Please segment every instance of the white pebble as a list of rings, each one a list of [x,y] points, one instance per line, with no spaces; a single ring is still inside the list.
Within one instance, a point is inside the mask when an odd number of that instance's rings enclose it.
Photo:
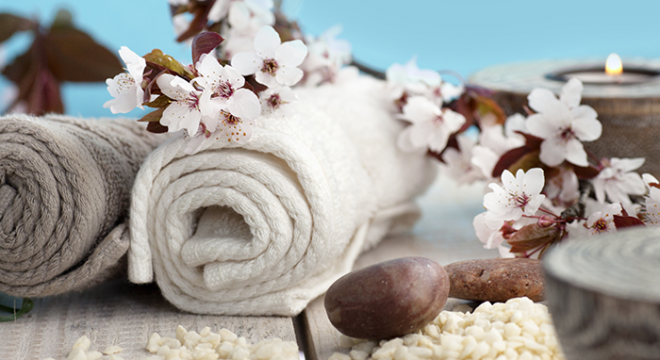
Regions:
[[[89,351],[85,354],[87,360],[96,360],[100,359],[103,355],[103,354],[97,351]]]
[[[114,345],[106,348],[103,352],[103,354],[108,355],[118,354],[119,353],[123,351],[123,349],[119,346]]]

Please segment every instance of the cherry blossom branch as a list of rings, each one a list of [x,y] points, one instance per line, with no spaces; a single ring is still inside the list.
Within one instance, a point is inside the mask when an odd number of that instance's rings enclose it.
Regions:
[[[386,78],[386,73],[382,71],[365,64],[354,59],[353,58],[349,64],[349,65],[357,67],[360,71],[372,76],[378,79],[385,80]]]

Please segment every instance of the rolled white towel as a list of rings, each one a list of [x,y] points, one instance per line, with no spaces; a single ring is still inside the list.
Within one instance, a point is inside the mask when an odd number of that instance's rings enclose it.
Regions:
[[[392,116],[393,105],[386,92],[384,83],[371,78],[356,76],[341,83],[298,90],[299,100],[290,104],[288,115],[261,116],[249,142],[238,148],[229,148],[219,141],[194,155],[185,155],[186,140],[179,138],[168,141],[150,154],[137,175],[132,195],[130,222],[129,276],[132,282],[143,283],[156,280],[164,296],[180,309],[197,313],[237,315],[295,315],[302,311],[310,301],[324,292],[332,282],[349,271],[359,253],[372,246],[390,231],[409,228],[420,215],[412,200],[429,186],[436,174],[436,166],[430,158],[421,154],[406,154],[396,148],[396,139],[404,125]]]

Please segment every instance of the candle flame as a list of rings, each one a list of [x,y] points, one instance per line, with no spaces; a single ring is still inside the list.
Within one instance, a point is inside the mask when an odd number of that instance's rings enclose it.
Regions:
[[[606,63],[605,70],[608,75],[617,75],[621,74],[623,70],[621,58],[616,54],[615,53],[611,53],[607,58]]]

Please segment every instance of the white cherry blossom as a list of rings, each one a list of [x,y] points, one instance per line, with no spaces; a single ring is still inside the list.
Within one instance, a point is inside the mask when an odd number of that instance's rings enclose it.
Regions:
[[[502,233],[501,229],[505,224],[504,220],[497,225],[489,224],[486,220],[487,212],[483,212],[476,216],[473,221],[473,225],[476,234],[479,240],[484,244],[484,248],[488,249],[492,249],[497,248],[505,241],[503,231]]]
[[[464,116],[449,109],[442,109],[436,104],[424,97],[420,96],[416,96],[409,99],[407,103],[403,108],[403,114],[399,114],[399,118],[409,121],[413,124],[405,128],[399,136],[398,141],[398,145],[400,149],[406,152],[412,152],[427,148],[439,152],[443,150],[446,146],[449,136],[456,131],[464,124],[466,120]]]
[[[230,64],[243,75],[255,74],[256,81],[269,87],[273,87],[278,85],[292,86],[299,82],[303,75],[303,71],[297,67],[303,62],[307,54],[307,47],[299,40],[289,41],[282,44],[278,33],[270,26],[265,26],[260,29],[254,40],[254,48],[255,52],[247,52],[239,53],[233,56]]]
[[[499,221],[518,220],[524,215],[530,216],[535,214],[546,197],[540,193],[544,186],[544,179],[543,170],[538,168],[533,168],[526,172],[519,169],[515,176],[506,169],[501,175],[502,187],[494,183],[488,185],[493,191],[485,195],[483,205],[488,211],[487,217],[494,222]]]
[[[508,118],[503,129],[502,125],[484,126],[479,137],[479,144],[474,147],[471,161],[477,168],[481,169],[482,173],[487,179],[491,179],[494,168],[502,155],[512,149],[522,146],[525,142],[523,136],[514,132],[522,127],[517,120],[523,116],[514,116]]]
[[[223,110],[237,117],[248,120],[255,120],[261,113],[261,108],[258,97],[252,91],[242,88],[245,83],[245,79],[232,67],[228,65],[222,66],[213,55],[203,54],[195,67],[200,77],[193,80],[212,93],[209,101],[205,101],[200,104],[201,110],[204,114],[216,114]],[[208,130],[214,132],[218,123],[218,117],[215,116],[205,122]]]
[[[622,208],[620,204],[607,204],[599,211],[597,211],[590,215],[587,220],[586,225],[589,230],[589,235],[595,235],[607,232],[616,232],[616,227],[613,221],[614,219],[613,215],[621,215]]]
[[[277,87],[273,88],[270,88],[260,93],[259,100],[261,103],[261,107],[264,112],[269,114],[276,113],[280,113],[285,116],[290,113],[285,110],[289,107],[286,105],[298,99],[296,95],[289,87]]]
[[[642,195],[646,193],[646,186],[640,175],[634,171],[643,165],[645,158],[626,159],[612,158],[608,161],[605,161],[606,166],[592,182],[594,187],[596,198],[600,204],[605,203],[606,195],[610,202],[615,203],[621,203],[627,211],[632,211],[631,207],[633,204],[629,195]]]
[[[142,89],[143,73],[146,66],[146,60],[135,53],[125,46],[122,46],[119,51],[120,56],[126,65],[126,69],[129,73],[122,73],[115,76],[114,78],[106,80],[108,91],[114,98],[104,103],[103,108],[109,108],[113,114],[131,112],[136,106],[143,110],[144,94],[144,90]]]
[[[462,94],[464,90],[464,85],[456,85],[443,81],[439,73],[435,71],[426,69],[420,69],[416,63],[416,57],[412,57],[405,65],[398,64],[394,64],[387,69],[386,73],[387,83],[393,99],[398,100],[405,96],[409,97],[416,96],[424,96],[439,105],[449,102]]]
[[[529,116],[526,125],[528,130],[531,134],[544,139],[541,145],[540,160],[548,166],[557,166],[565,160],[579,166],[588,166],[587,155],[580,141],[593,141],[600,137],[602,130],[602,125],[597,119],[597,114],[593,108],[585,105],[579,105],[583,87],[581,81],[572,78],[563,88],[559,99],[550,91],[546,89],[534,89],[528,97],[530,107],[538,113]]]
[[[255,37],[261,28],[268,25],[272,26],[275,22],[275,18],[272,10],[272,1],[266,3],[251,1],[234,1],[230,6],[227,18],[228,26],[223,27],[221,34],[225,40],[220,46],[221,52],[224,58],[231,59],[233,55],[243,52],[252,52],[254,48],[253,43]]]
[[[310,36],[306,38],[306,42],[309,52],[301,67],[305,71],[304,86],[316,86],[322,83],[327,82],[333,83],[337,78],[340,68],[351,62],[351,46],[348,41],[341,39],[337,39],[337,35],[342,31],[341,26],[333,26],[316,38]]]
[[[565,208],[574,204],[578,201],[580,196],[579,185],[579,181],[574,171],[569,167],[558,167],[559,174],[550,178],[545,187],[545,192],[549,199],[552,200],[553,205]]]
[[[457,139],[459,150],[452,148],[447,148],[442,155],[443,162],[445,163],[440,165],[444,174],[453,179],[460,185],[473,183],[474,181],[484,179],[481,169],[471,163],[472,151],[476,141],[465,135],[462,134],[457,136]]]
[[[254,14],[257,16],[268,16],[263,13],[270,13],[273,18],[272,22],[274,22],[274,15],[272,15],[272,10],[274,6],[274,0],[216,0],[215,2],[209,11],[208,15],[208,19],[213,22],[218,22],[226,18],[231,12],[231,8],[237,5],[244,6]]]
[[[642,214],[645,219],[645,224],[655,226],[660,226],[660,188],[657,187],[660,186],[659,182],[656,178],[649,174],[643,174],[642,177],[644,181],[648,187],[648,194],[645,199],[644,208]]]
[[[160,121],[161,124],[168,127],[168,132],[175,132],[184,129],[190,134],[197,134],[203,115],[210,115],[210,112],[206,111],[202,114],[202,109],[208,109],[203,103],[210,101],[211,91],[198,91],[187,81],[180,77],[167,74],[163,74],[157,78],[157,83],[163,94],[174,100],[164,111]]]
[[[394,64],[389,67],[386,72],[387,83],[391,90],[392,98],[399,99],[406,93],[413,95],[420,95],[427,92],[429,89],[441,86],[442,81],[438,72],[426,69],[421,69],[417,66],[416,57],[412,57],[406,64]]]

